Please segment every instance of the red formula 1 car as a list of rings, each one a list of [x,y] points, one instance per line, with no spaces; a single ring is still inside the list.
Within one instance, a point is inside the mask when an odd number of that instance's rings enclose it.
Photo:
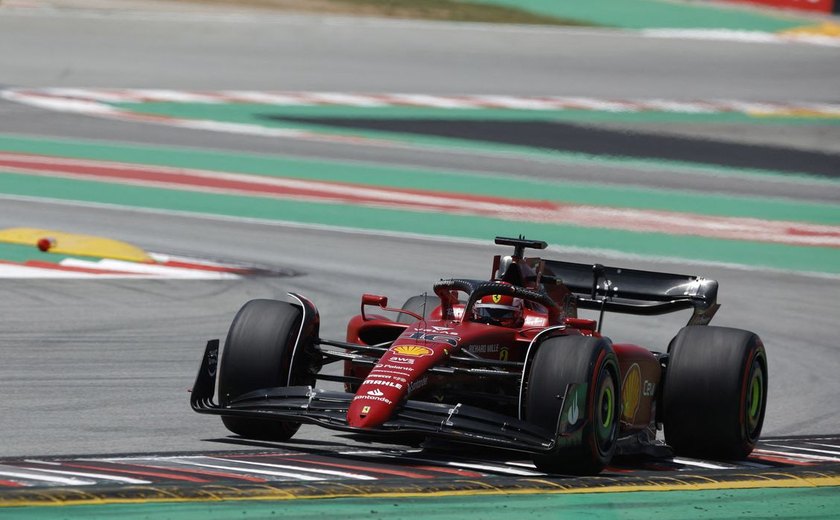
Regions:
[[[744,458],[753,448],[762,428],[767,394],[767,358],[761,339],[749,331],[707,325],[717,309],[717,282],[704,278],[523,257],[526,248],[545,249],[545,242],[499,237],[495,243],[514,247],[514,255],[494,257],[491,280],[447,279],[434,283],[434,295],[413,296],[399,309],[388,308],[385,296],[363,295],[360,314],[349,321],[346,342],[319,338],[319,314],[314,304],[300,295],[290,294],[294,303],[256,299],[245,304],[233,320],[220,358],[218,339],[209,341],[190,400],[194,411],[221,415],[226,428],[247,438],[286,440],[305,422],[337,430],[382,436],[435,438],[531,453],[537,469],[552,473],[596,474],[617,454],[637,453],[664,446],[656,437],[657,428],[664,426],[665,443],[676,453],[722,459]],[[605,311],[654,316],[683,309],[694,309],[688,325],[678,332],[664,353],[610,340],[599,332]],[[318,388],[318,381],[342,381],[345,392]],[[325,374],[323,365],[342,361],[343,373]],[[598,320],[578,318],[578,308],[599,311]],[[218,405],[212,400],[218,383]]]

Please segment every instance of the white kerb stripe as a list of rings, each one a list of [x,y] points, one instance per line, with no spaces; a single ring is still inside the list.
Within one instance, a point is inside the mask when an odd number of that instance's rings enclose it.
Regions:
[[[645,29],[640,32],[644,37],[659,38],[688,39],[705,40],[735,41],[761,43],[781,44],[785,42],[777,35],[769,33],[757,31],[742,31],[722,29],[674,29],[664,28],[662,29]]]
[[[837,449],[838,450],[840,450],[840,445],[812,442],[808,442],[807,444],[815,446],[819,446]],[[840,451],[836,452],[836,453],[840,455]]]
[[[792,446],[776,445],[778,444],[767,443],[766,446],[784,449],[795,450],[799,450],[808,452],[813,453],[819,453],[837,456],[840,456],[840,451],[824,450],[822,449],[808,448],[797,446],[794,447]]]
[[[836,462],[840,462],[840,458],[823,456],[811,455],[799,453],[764,449],[755,449],[752,453],[760,454],[778,455],[793,459],[799,459],[812,460]]]
[[[96,89],[66,88],[47,88],[42,90],[50,95],[77,98],[93,101],[111,103],[129,103],[138,101],[137,97],[125,95],[123,92],[112,92]]]
[[[210,95],[174,90],[144,89],[128,89],[125,91],[128,95],[149,101],[173,102],[210,103],[219,103],[223,101],[216,97]]]
[[[519,109],[526,110],[554,110],[560,108],[557,102],[538,99],[520,98],[509,96],[484,95],[473,97],[481,104],[499,108]]]
[[[10,264],[0,263],[0,278],[96,278],[100,275],[90,273],[67,271],[55,269],[49,269],[32,267],[14,264]]]
[[[104,259],[97,262],[69,258],[62,261],[61,265],[72,267],[79,267],[123,272],[129,274],[143,274],[179,278],[204,279],[237,279],[241,277],[234,273],[230,273],[164,266],[109,259]]]
[[[225,465],[211,464],[182,460],[173,460],[172,462],[179,464],[192,466],[205,467],[213,469],[220,469],[229,472],[249,473],[282,477],[299,480],[310,481],[322,481],[326,479],[300,473],[281,472],[257,469],[251,469],[239,468]]]
[[[458,467],[490,472],[516,475],[521,476],[542,476],[546,475],[545,473],[533,471],[524,470],[503,466],[490,465],[486,464],[468,463],[450,461],[445,463],[447,466]]]
[[[309,93],[304,96],[305,99],[318,103],[333,104],[338,105],[364,107],[382,107],[388,105],[377,98],[370,96],[336,93]]]
[[[840,115],[840,105],[833,104],[817,103],[799,103],[795,109],[812,111],[816,112],[820,114],[829,115]]]
[[[729,465],[720,465],[692,459],[674,458],[673,462],[684,465],[688,466],[692,466],[710,469],[731,469],[735,466]]]
[[[47,96],[22,94],[7,91],[2,94],[7,99],[42,108],[59,111],[101,115],[108,116],[122,115],[122,111],[108,105],[99,102]]]
[[[355,473],[341,471],[311,468],[287,465],[264,463],[233,459],[221,459],[212,457],[209,459],[233,463],[261,466],[282,469],[299,471],[350,478],[360,480],[377,480],[376,477]]]
[[[638,107],[633,104],[624,102],[603,100],[599,99],[579,97],[561,97],[557,98],[550,98],[570,108],[577,108],[591,110],[614,112],[633,112],[638,111]]]
[[[42,475],[18,471],[11,471],[0,469],[0,475],[6,476],[14,479],[33,480],[43,482],[48,482],[69,485],[92,485],[97,483],[94,481],[81,479]]]
[[[42,469],[38,469],[34,471],[73,476],[77,476],[93,478],[103,480],[112,480],[114,481],[132,484],[149,484],[150,481],[143,480],[126,477],[116,476],[105,474],[99,474],[84,472],[62,470]]]
[[[775,104],[768,103],[746,102],[734,100],[721,100],[721,105],[733,111],[747,113],[747,114],[756,113],[776,113],[787,110],[787,107]]]
[[[387,97],[393,102],[398,103],[439,108],[472,109],[476,108],[475,104],[468,101],[438,96],[411,94],[393,94]]]
[[[720,111],[710,105],[699,103],[673,101],[657,99],[651,99],[649,100],[642,100],[638,101],[638,105],[645,110],[672,112],[691,113],[715,113]]]
[[[300,95],[254,91],[223,91],[222,95],[235,102],[242,102],[275,105],[311,105],[312,103],[302,98]]]

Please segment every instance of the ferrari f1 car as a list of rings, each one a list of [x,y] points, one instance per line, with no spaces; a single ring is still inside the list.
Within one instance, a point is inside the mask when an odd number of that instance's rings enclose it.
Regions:
[[[248,301],[234,318],[220,356],[220,340],[209,340],[191,396],[191,406],[198,413],[218,414],[229,431],[246,438],[288,440],[304,422],[336,430],[394,438],[434,438],[530,453],[537,468],[550,473],[597,474],[618,454],[649,453],[649,448],[666,446],[669,453],[735,460],[749,455],[759,437],[765,413],[768,377],[766,352],[759,336],[745,330],[707,326],[717,310],[717,281],[697,277],[524,257],[525,248],[545,249],[546,242],[497,236],[496,244],[514,247],[512,256],[495,255],[489,280],[445,279],[433,284],[433,293],[411,297],[401,308],[389,308],[386,296],[366,294],[361,297],[361,312],[348,322],[346,342],[319,337],[319,314],[314,304],[303,296],[290,293],[292,303],[265,299]],[[678,332],[664,353],[610,340],[599,331],[606,312],[653,316],[684,309],[693,310],[688,325]],[[343,382],[344,391],[325,390],[321,381]],[[578,309],[594,310],[597,320],[578,316]],[[344,366],[327,374],[321,368],[337,361]],[[655,437],[664,427],[664,441]]]

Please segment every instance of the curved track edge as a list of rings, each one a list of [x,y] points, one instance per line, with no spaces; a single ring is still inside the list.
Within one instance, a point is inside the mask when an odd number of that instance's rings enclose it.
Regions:
[[[0,497],[0,507],[91,505],[178,502],[212,502],[230,500],[287,500],[361,497],[374,498],[450,496],[467,495],[570,494],[739,489],[840,487],[840,468],[831,465],[823,468],[794,469],[734,473],[730,472],[652,476],[559,478],[554,477],[534,478],[501,478],[483,481],[464,479],[438,481],[432,485],[408,483],[404,480],[382,481],[375,484],[352,484],[332,482],[304,484],[210,485],[177,485],[100,487],[90,490],[81,490],[77,488],[54,488],[39,490],[16,490],[4,492]]]

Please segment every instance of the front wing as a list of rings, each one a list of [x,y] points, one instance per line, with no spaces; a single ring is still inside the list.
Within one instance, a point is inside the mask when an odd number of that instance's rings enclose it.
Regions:
[[[362,429],[349,426],[346,419],[348,409],[354,397],[352,393],[324,390],[307,386],[276,387],[257,390],[239,396],[223,407],[213,402],[219,346],[219,340],[210,340],[207,345],[202,363],[192,391],[191,404],[194,411],[201,413],[316,424],[330,429],[367,435],[403,437],[419,435],[467,443],[535,453],[552,451],[558,443],[558,435],[522,420],[473,406],[448,404],[409,400],[399,407],[391,419],[375,429]],[[583,423],[570,428],[567,420],[561,420],[559,442],[564,445],[574,444],[579,438]],[[570,385],[566,395],[574,395],[574,385]],[[560,417],[566,417],[568,413],[565,405]]]

